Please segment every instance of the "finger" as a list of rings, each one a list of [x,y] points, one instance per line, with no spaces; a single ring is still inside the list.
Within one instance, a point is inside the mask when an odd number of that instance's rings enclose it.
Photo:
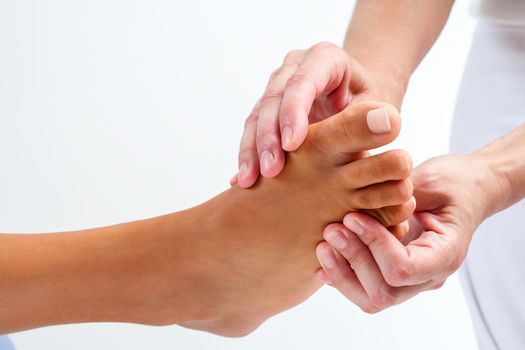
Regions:
[[[412,196],[413,188],[412,182],[408,179],[403,180],[389,181],[373,185],[353,191],[350,196],[349,201],[355,208],[370,209],[382,208],[392,206],[400,205],[410,200]],[[386,209],[382,212],[387,213]]]
[[[256,134],[258,119],[258,111],[260,104],[260,99],[254,107],[254,108],[245,122],[243,135],[241,139],[240,148],[238,159],[239,170],[238,175],[238,185],[243,188],[249,188],[257,181],[259,174],[259,159],[256,144]]]
[[[405,222],[405,226],[401,227],[398,227],[399,230],[396,229],[396,232],[403,235],[407,233],[409,228],[407,220],[411,217],[414,212],[416,205],[415,197],[411,197],[408,201],[399,205],[390,206],[377,209],[369,209],[361,210],[361,212],[368,214],[380,221],[385,227],[389,227],[400,224]],[[394,233],[391,229],[390,232]]]
[[[310,48],[300,66],[288,80],[284,91],[279,113],[280,126],[282,138],[282,148],[288,151],[294,151],[301,145],[307,135],[308,119],[313,104],[316,98],[323,95],[333,94],[334,108],[334,113],[343,109],[347,104],[349,92],[350,66],[348,55],[341,48],[329,43],[319,43]]]
[[[238,183],[238,174],[236,174],[230,179],[230,183],[229,181],[231,187],[232,187]]]
[[[434,286],[433,281],[419,285],[400,287],[394,287],[389,285],[384,279],[370,251],[355,234],[339,224],[332,224],[327,227],[324,233],[324,237],[335,251],[334,256],[337,261],[337,254],[343,256],[350,266],[368,296],[368,303],[367,312],[376,312],[400,303],[422,291],[426,290]],[[337,288],[339,281],[332,276],[342,272],[335,272],[333,268],[331,274],[327,272],[327,277],[333,286]]]
[[[355,235],[342,225],[341,224],[330,225],[325,229],[324,236],[325,240],[344,257],[354,272],[369,298],[371,306],[379,310],[386,308],[395,304],[397,295],[395,288],[388,285],[385,281],[367,246],[362,243]],[[327,274],[335,287],[337,282],[331,276]]]
[[[368,296],[357,278],[357,277],[344,258],[339,254],[335,255],[335,250],[332,249],[329,244],[325,242],[321,242],[317,247],[316,252],[319,262],[320,262],[327,280],[328,280],[330,285],[336,288],[348,299],[364,310],[369,306]]]
[[[258,115],[258,122],[256,132],[256,142],[260,163],[261,174],[266,177],[272,177],[278,175],[284,166],[284,153],[281,147],[281,141],[278,115],[284,89],[287,81],[292,74],[296,67],[289,65],[285,65],[273,74],[270,80],[262,98]]]
[[[325,272],[322,268],[319,268],[315,273],[317,278],[322,282],[326,284],[331,285],[331,282],[327,276]]]
[[[374,184],[392,180],[402,180],[408,178],[411,172],[412,166],[411,156],[405,150],[392,150],[386,152],[368,157],[357,162],[353,162],[340,168],[340,175],[343,181],[355,188],[365,187]]]
[[[406,247],[397,239],[381,224],[373,218],[365,214],[357,213],[351,213],[346,215],[343,221],[345,226],[351,231],[354,232],[369,249],[380,269],[383,276],[389,285],[396,286],[401,286],[421,284],[442,276],[443,275],[442,266],[444,257],[448,257],[449,253],[444,251],[436,252],[436,240],[436,234],[428,231],[422,234],[416,241],[412,242]]]

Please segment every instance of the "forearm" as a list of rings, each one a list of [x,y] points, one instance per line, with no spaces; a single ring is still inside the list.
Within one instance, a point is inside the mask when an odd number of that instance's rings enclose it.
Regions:
[[[165,292],[161,281],[156,281],[158,275],[155,270],[159,270],[163,256],[161,246],[170,243],[167,239],[159,241],[159,235],[176,237],[176,232],[167,232],[177,226],[170,223],[178,218],[167,216],[91,230],[63,233],[26,235],[0,234],[0,334],[48,325],[84,322],[130,322],[149,323],[148,315],[154,309],[155,294]],[[171,313],[176,323],[178,311],[182,316],[186,310],[184,304],[177,305],[176,299]],[[174,244],[170,259],[177,259],[177,246]],[[185,286],[179,285],[181,293]],[[173,271],[174,279],[178,271]]]
[[[361,64],[378,71],[390,78],[399,82],[404,90],[411,75],[419,63],[434,43],[445,24],[453,4],[453,0],[391,0],[387,1],[379,0],[363,0],[357,1],[344,43],[344,49]]]
[[[525,124],[524,124],[503,137],[495,141],[478,151],[473,153],[473,156],[486,164],[495,183],[487,183],[486,186],[487,191],[495,192],[487,205],[489,215],[502,210],[517,202],[525,197]]]

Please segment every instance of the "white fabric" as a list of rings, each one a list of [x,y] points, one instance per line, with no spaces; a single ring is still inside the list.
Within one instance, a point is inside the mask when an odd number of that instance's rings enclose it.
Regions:
[[[460,273],[475,325],[479,343],[481,349],[506,349],[510,350],[525,349],[525,200],[485,221],[479,228],[475,234],[466,259]],[[477,27],[465,71],[457,102],[451,137],[451,152],[470,152],[496,139],[525,122],[525,27],[504,25],[482,20]]]
[[[525,25],[525,0],[477,0],[472,3],[471,10],[476,17],[502,24],[515,25]]]

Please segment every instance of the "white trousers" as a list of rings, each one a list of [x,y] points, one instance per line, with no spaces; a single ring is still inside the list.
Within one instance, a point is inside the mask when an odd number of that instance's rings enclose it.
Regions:
[[[525,349],[525,201],[521,201],[512,207],[491,217],[482,224],[475,234],[466,259],[460,271],[461,279],[470,308],[478,338],[480,349]],[[456,106],[451,136],[451,152],[471,152],[504,135],[511,130],[525,123],[525,26],[512,26],[495,24],[482,20],[476,29],[472,47],[468,59]],[[525,154],[519,156],[525,158]]]

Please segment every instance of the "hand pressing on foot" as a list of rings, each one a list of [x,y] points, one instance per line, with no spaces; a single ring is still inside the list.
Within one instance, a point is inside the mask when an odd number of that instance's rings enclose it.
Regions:
[[[300,303],[321,286],[314,275],[319,266],[315,254],[315,247],[322,239],[322,228],[327,224],[340,219],[347,211],[364,210],[379,218],[387,227],[404,221],[413,213],[412,185],[408,177],[411,170],[411,159],[404,151],[392,151],[368,157],[368,150],[390,143],[399,134],[400,122],[397,110],[388,104],[371,102],[356,105],[324,121],[310,126],[306,141],[297,151],[290,153],[282,173],[274,178],[261,178],[255,186],[247,190],[236,186],[197,208],[192,215],[199,218],[196,228],[202,231],[192,244],[191,255],[197,266],[207,266],[205,295],[195,291],[189,298],[191,303],[211,303],[222,309],[217,318],[181,323],[186,326],[227,335],[244,334],[251,331],[267,318]],[[378,133],[372,134],[370,127]]]
[[[400,130],[399,113],[390,105],[369,102],[353,106],[326,120],[310,126],[306,140],[298,150],[289,154],[283,172],[275,178],[261,178],[253,188],[247,190],[234,186],[211,200],[191,209],[151,219],[85,231],[38,235],[0,235],[0,311],[0,334],[47,325],[83,322],[130,322],[157,325],[178,324],[227,336],[240,336],[252,331],[266,319],[303,301],[321,286],[314,273],[319,267],[315,254],[315,247],[322,239],[321,231],[326,224],[339,220],[347,211],[365,210],[379,218],[388,226],[407,220],[413,210],[412,185],[409,179],[411,164],[408,155],[401,151],[391,151],[369,157],[366,150],[385,145],[395,139]]]
[[[447,278],[458,269],[465,257],[473,234],[482,221],[496,212],[505,208],[525,196],[525,163],[519,160],[525,148],[525,127],[521,127],[512,133],[477,152],[466,155],[449,155],[433,158],[414,169],[412,177],[417,208],[410,222],[410,232],[400,242],[379,222],[371,216],[359,213],[351,213],[345,216],[342,224],[329,224],[324,231],[325,241],[318,245],[317,254],[323,268],[317,271],[318,278],[335,288],[366,312],[373,313],[402,302],[424,291],[441,287]]]
[[[305,50],[295,50],[288,53],[281,66],[273,72],[263,94],[246,120],[239,153],[239,173],[233,177],[230,184],[237,184],[242,187],[249,188],[256,182],[259,176],[274,177],[280,173],[285,163],[285,151],[294,151],[305,141],[309,124],[318,122],[342,111],[345,107],[369,100],[377,100],[389,102],[399,107],[405,90],[403,80],[389,72],[385,71],[383,65],[371,64],[376,60],[369,58],[359,61],[349,55],[348,50],[327,42],[321,42]]]

